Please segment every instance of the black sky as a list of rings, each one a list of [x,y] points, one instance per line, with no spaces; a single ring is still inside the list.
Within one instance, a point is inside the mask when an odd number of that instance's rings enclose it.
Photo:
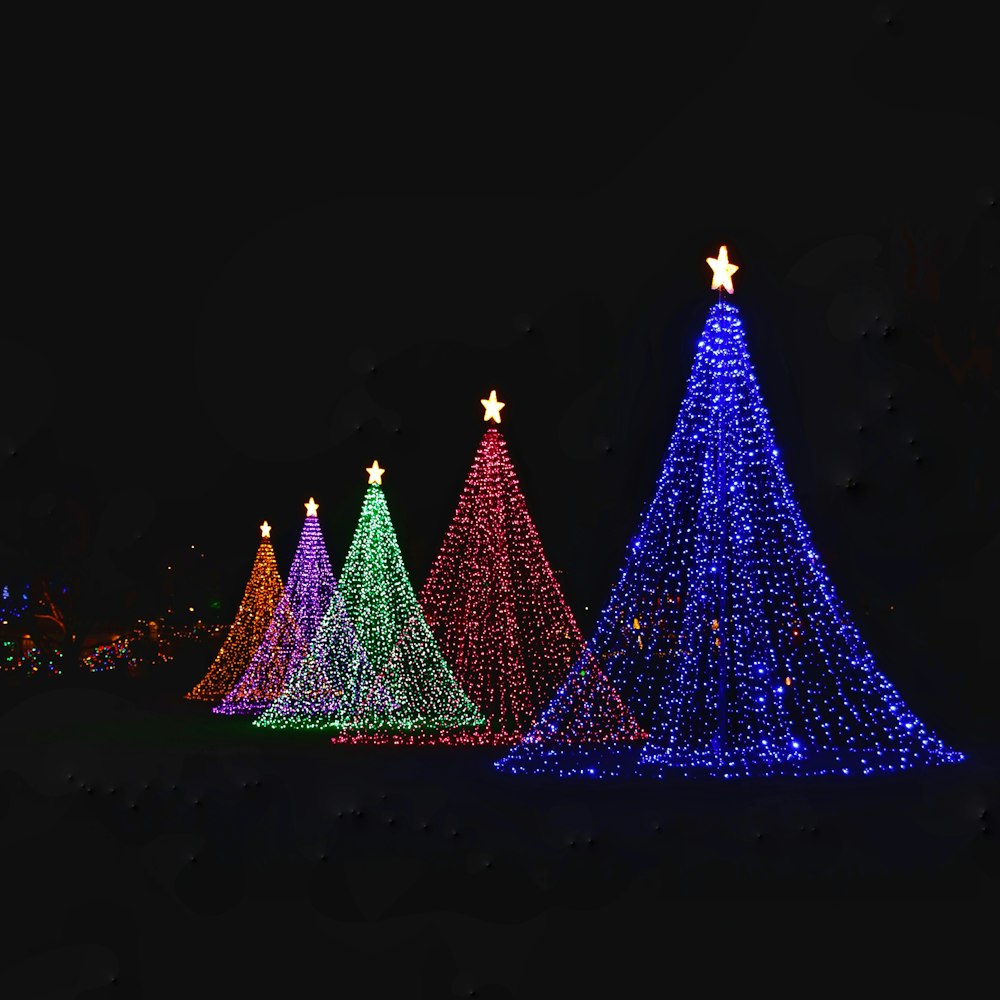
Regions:
[[[992,89],[982,85],[977,31],[959,16],[941,24],[914,10],[846,5],[823,11],[752,4],[677,17],[668,32],[537,25],[459,26],[456,44],[414,44],[405,24],[377,37],[343,22],[307,51],[297,33],[267,49],[245,44],[238,28],[202,34],[173,61],[143,33],[129,48],[76,52],[79,73],[33,77],[29,136],[19,152],[30,181],[19,195],[15,293],[24,305],[0,336],[5,376],[0,399],[0,565],[10,577],[69,566],[108,615],[158,613],[167,563],[183,568],[194,600],[236,606],[266,517],[283,571],[287,571],[310,494],[315,497],[335,570],[343,563],[365,487],[364,469],[376,456],[412,581],[420,587],[446,527],[484,426],[479,399],[495,387],[505,403],[503,431],[548,555],[585,630],[605,599],[662,463],[702,324],[713,299],[705,257],[727,242],[749,345],[797,496],[833,577],[887,670],[912,699],[986,731],[995,651],[988,633],[997,553],[997,126]]]

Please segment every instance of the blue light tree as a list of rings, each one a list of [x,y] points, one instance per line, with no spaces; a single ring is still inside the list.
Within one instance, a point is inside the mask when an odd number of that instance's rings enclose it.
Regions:
[[[560,733],[594,708],[586,698],[576,698],[568,680],[522,742],[495,765],[499,770],[600,776],[698,774],[726,777],[776,774],[867,773],[963,760],[916,717],[880,670],[827,576],[788,483],[747,348],[738,309],[720,294],[700,337],[687,389],[653,498],[628,549],[625,564],[587,648],[650,735],[637,754],[605,747],[599,752],[561,746]],[[715,275],[713,286],[732,292],[732,265],[723,246],[718,257],[707,259]]]

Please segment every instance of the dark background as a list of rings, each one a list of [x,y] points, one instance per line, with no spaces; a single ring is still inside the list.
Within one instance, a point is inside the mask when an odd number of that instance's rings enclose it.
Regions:
[[[265,517],[285,573],[313,494],[336,572],[347,552],[372,457],[388,470],[383,483],[415,588],[425,580],[483,430],[481,397],[498,390],[506,440],[546,551],[585,632],[603,604],[659,470],[712,293],[705,258],[727,243],[749,345],[792,484],[824,561],[881,665],[921,718],[972,758],[963,768],[855,785],[565,788],[499,778],[482,752],[340,753],[313,741],[273,740],[195,712],[168,694],[67,688],[6,694],[0,809],[18,924],[7,974],[15,996],[174,995],[196,973],[204,984],[304,986],[306,976],[329,967],[326,987],[435,997],[591,994],[604,974],[630,976],[703,948],[744,949],[742,962],[792,961],[806,945],[844,947],[837,909],[880,898],[894,914],[863,906],[856,926],[931,933],[888,906],[919,899],[961,931],[968,951],[945,947],[953,976],[977,973],[975,911],[996,901],[998,460],[998,143],[989,31],[977,7],[743,5],[672,14],[668,24],[549,22],[470,8],[444,22],[382,11],[368,24],[343,11],[321,23],[64,23],[32,38],[13,113],[23,182],[12,188],[12,309],[0,337],[0,568],[14,576],[69,566],[95,614],[116,622],[164,611],[167,567],[199,613],[227,621],[239,601]]]

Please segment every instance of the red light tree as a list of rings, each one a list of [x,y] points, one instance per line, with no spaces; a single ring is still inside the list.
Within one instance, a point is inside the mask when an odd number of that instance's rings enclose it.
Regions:
[[[643,738],[644,734],[596,663],[566,681],[571,668],[585,655],[585,642],[544,552],[498,426],[490,426],[480,442],[451,523],[419,598],[426,619],[457,679],[488,721],[484,727],[441,737],[450,741],[508,745],[519,741],[564,681],[574,688],[584,683],[591,692],[587,717],[575,717],[560,738],[572,743]],[[493,390],[483,403],[485,420],[499,426],[502,406]]]

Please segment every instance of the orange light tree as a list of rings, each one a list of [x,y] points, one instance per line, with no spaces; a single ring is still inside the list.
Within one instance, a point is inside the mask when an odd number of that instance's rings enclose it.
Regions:
[[[266,520],[260,526],[261,538],[240,605],[221,648],[204,677],[185,695],[186,699],[209,702],[218,702],[230,692],[262,642],[283,594],[284,589],[270,537],[271,527]]]

